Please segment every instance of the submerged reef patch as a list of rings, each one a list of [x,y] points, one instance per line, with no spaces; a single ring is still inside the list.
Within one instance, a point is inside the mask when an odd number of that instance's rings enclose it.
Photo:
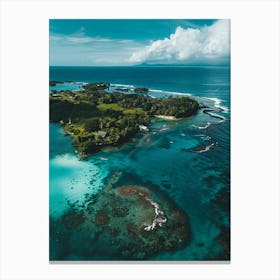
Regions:
[[[64,233],[63,236],[68,238],[61,240],[50,240],[50,244],[55,241],[57,243],[49,245],[55,246],[58,251],[53,257],[53,260],[66,259],[79,255],[79,259],[94,259],[95,255],[103,255],[104,259],[137,260],[144,260],[163,251],[172,251],[185,247],[190,240],[190,229],[188,216],[160,191],[141,186],[131,185],[125,185],[114,188],[111,186],[104,189],[92,198],[90,196],[84,203],[84,205],[78,205],[67,211],[57,223],[60,223],[60,231]],[[62,246],[58,243],[67,243],[69,246]],[[63,252],[59,252],[59,248],[63,248]],[[76,243],[75,240],[81,240]]]

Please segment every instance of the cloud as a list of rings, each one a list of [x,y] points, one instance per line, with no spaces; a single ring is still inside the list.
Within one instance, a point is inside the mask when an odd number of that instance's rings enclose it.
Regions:
[[[83,34],[73,34],[69,35],[51,34],[50,37],[50,41],[55,43],[56,42],[62,42],[66,44],[82,44],[91,43],[98,42],[96,43],[103,42],[111,42],[112,40],[107,38],[97,37],[93,37],[87,36]]]
[[[96,65],[96,66],[129,65],[133,64],[128,60],[132,53],[144,46],[133,40],[106,38],[99,36],[89,36],[84,34],[84,30],[79,30],[77,33],[66,34],[50,33],[50,65],[71,65],[69,66],[80,65],[89,66]]]
[[[66,40],[71,43],[87,43],[95,41],[92,39],[94,38],[88,37],[70,36],[71,37],[67,37]]]
[[[161,64],[176,63],[180,64],[189,63],[204,63],[219,64],[228,61],[230,53],[230,20],[219,20],[210,26],[206,26],[199,28],[187,28],[185,29],[180,26],[176,28],[175,32],[168,38],[151,42],[150,44],[132,54],[129,60],[133,63],[157,63]]]

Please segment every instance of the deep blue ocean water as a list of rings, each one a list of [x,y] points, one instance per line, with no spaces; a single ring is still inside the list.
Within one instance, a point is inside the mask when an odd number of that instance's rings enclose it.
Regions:
[[[111,91],[119,88],[148,87],[150,96],[157,97],[184,95],[190,95],[202,104],[207,105],[212,109],[211,113],[220,116],[218,118],[205,114],[202,110],[195,116],[187,120],[173,121],[157,120],[151,124],[149,133],[139,135],[121,147],[102,151],[85,160],[79,160],[71,145],[71,139],[64,136],[62,128],[55,124],[50,124],[50,216],[54,218],[58,217],[69,207],[67,201],[82,203],[85,193],[97,192],[102,188],[107,177],[118,169],[122,172],[121,183],[129,183],[143,185],[148,182],[158,186],[189,215],[192,234],[192,240],[186,248],[173,253],[162,253],[151,258],[155,260],[206,260],[217,259],[217,255],[223,255],[225,248],[216,240],[224,227],[228,227],[230,222],[230,214],[223,200],[219,195],[225,189],[229,191],[230,185],[230,67],[179,67],[50,67],[50,80],[70,81],[74,82],[50,88],[59,90],[67,88],[73,90],[79,89],[82,82],[95,82],[102,81],[112,83]],[[193,152],[189,150],[199,146],[204,148],[199,152]],[[83,259],[83,256],[76,256],[77,259]],[[98,255],[91,258],[98,259]]]

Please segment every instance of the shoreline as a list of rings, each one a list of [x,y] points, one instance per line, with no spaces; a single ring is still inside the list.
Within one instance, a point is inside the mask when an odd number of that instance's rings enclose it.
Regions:
[[[155,115],[154,117],[166,120],[180,120],[180,118],[176,118],[175,116],[171,116],[159,115]]]
[[[191,115],[195,115],[199,107],[199,102],[188,97],[174,98],[169,99],[159,98],[156,100],[144,95],[138,94],[127,95],[120,92],[114,92],[108,95],[106,90],[109,84],[102,82],[97,83],[91,83],[84,86],[82,91],[61,91],[55,94],[50,94],[50,121],[60,123],[64,130],[64,135],[73,137],[72,144],[80,157],[84,158],[100,150],[106,146],[118,145],[126,142],[138,133],[142,131],[148,131],[147,127],[151,122],[154,117],[169,121],[177,121],[181,119],[174,116],[174,114],[186,118]],[[90,96],[91,92],[98,93],[95,101]],[[144,88],[135,88],[134,91],[138,90],[145,91],[149,89]],[[73,116],[73,108],[75,108],[75,113]],[[123,125],[118,125],[119,121]],[[105,100],[106,98],[111,100]]]

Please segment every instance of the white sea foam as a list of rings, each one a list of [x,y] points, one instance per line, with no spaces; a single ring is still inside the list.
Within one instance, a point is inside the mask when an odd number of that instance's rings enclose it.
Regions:
[[[220,106],[222,105],[218,106],[224,111],[222,112],[228,113],[229,111],[229,109],[225,106]]]
[[[146,197],[146,200],[150,202],[150,203],[154,208],[155,212],[155,216],[153,220],[152,224],[145,227],[144,230],[149,231],[150,231],[154,230],[157,226],[161,227],[163,223],[165,223],[167,222],[167,218],[164,215],[164,213],[160,208],[159,204],[150,199]]]
[[[194,96],[194,95],[190,93],[178,92],[172,91],[168,91],[156,89],[149,89],[149,92],[152,93],[156,93],[168,95],[183,96],[191,96],[196,99],[208,100],[209,101],[214,102],[214,103],[213,107],[225,113],[227,113],[229,112],[229,108],[220,104],[224,101],[223,100],[216,97],[206,97]],[[154,96],[150,94],[151,97],[155,98]]]
[[[220,120],[218,123],[222,123],[226,121],[226,117],[225,119]]]
[[[223,121],[227,120],[226,119],[225,117],[218,114],[212,113],[212,112],[208,110],[204,110],[208,112],[204,112],[204,113],[209,115],[213,117],[221,119]]]
[[[222,105],[221,104],[223,100],[216,97],[205,97],[195,96],[190,93],[184,92],[169,91],[157,89],[149,89],[148,94],[151,98],[155,98],[157,97],[152,94],[168,95],[183,96],[191,96],[194,98],[200,100],[198,99],[206,100],[214,102],[214,103],[213,107],[225,113],[227,113],[230,111],[229,110],[226,106]],[[134,91],[132,90],[136,87],[134,85],[124,84],[110,84],[110,87],[121,87],[126,88],[130,91]],[[214,113],[210,113],[208,114],[214,116],[212,117],[217,117],[223,120],[226,120],[226,118],[222,117],[223,116],[212,114]],[[207,125],[206,129],[208,127]],[[203,129],[205,128],[200,128]]]
[[[217,145],[218,142],[216,142],[211,144],[208,146],[204,146],[206,147],[202,150],[196,152],[201,153],[209,151],[213,146]]]
[[[193,95],[189,93],[177,92],[169,91],[161,90],[153,89],[149,89],[149,92],[160,93],[168,95],[172,95],[185,96],[190,96]]]
[[[190,96],[193,94],[189,93],[177,92],[172,92],[168,91],[166,92],[173,95],[186,96]]]
[[[209,136],[204,135],[202,136],[201,137],[202,140],[206,140],[207,141],[213,139]]]
[[[117,87],[130,88],[134,88],[136,87],[132,85],[122,84],[110,84],[110,87]]]
[[[81,82],[77,81],[79,82],[73,82],[74,84],[83,85],[90,84],[87,82]]]
[[[150,92],[165,93],[166,92],[162,90],[158,90],[154,89],[155,90],[149,89]]]
[[[212,124],[210,122],[206,122],[208,123],[204,126],[193,125],[191,126],[200,130],[205,129],[206,129]]]
[[[224,112],[224,113],[228,113],[229,109],[225,106],[222,106],[221,104],[223,100],[215,97],[203,97],[203,99],[209,100],[214,102],[214,107]]]
[[[187,96],[191,96],[192,95],[191,93],[177,92],[173,91],[169,91],[157,89],[149,89],[149,96],[153,98],[157,98],[150,93],[155,93],[156,93],[168,95]],[[132,90],[136,87],[134,85],[122,84],[110,84],[110,87],[117,87],[126,88],[130,90]]]

